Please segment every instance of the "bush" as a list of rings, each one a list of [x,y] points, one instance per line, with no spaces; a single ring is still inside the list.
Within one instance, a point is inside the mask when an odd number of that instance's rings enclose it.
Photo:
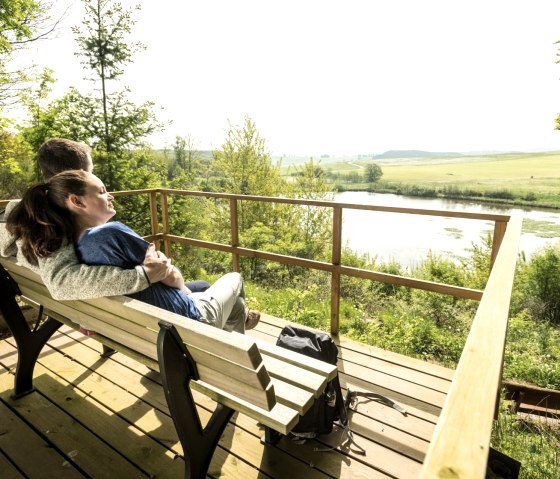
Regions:
[[[524,295],[526,306],[535,320],[542,321],[549,321],[554,324],[560,324],[560,244],[546,246],[540,253],[534,255],[531,259],[527,267],[527,275]]]
[[[484,195],[485,197],[497,199],[506,199],[511,200],[515,198],[515,197],[514,193],[508,190],[493,190],[485,192]]]

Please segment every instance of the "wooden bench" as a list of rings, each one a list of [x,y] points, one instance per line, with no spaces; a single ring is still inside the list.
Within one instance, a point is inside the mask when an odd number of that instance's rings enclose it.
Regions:
[[[230,333],[127,297],[120,296],[79,301],[57,301],[52,298],[39,275],[7,258],[0,258],[0,309],[17,343],[18,356],[13,397],[19,398],[33,391],[33,369],[43,346],[63,323],[77,329],[83,327],[97,332],[92,337],[104,344],[104,356],[119,351],[161,373],[165,395],[185,456],[185,478],[204,478],[219,440],[232,414],[238,410],[265,426],[264,443],[274,444],[281,435],[288,434],[337,372],[337,367],[237,333]],[[190,388],[202,392],[218,403],[206,427],[202,427]],[[20,309],[17,299],[31,304],[39,309],[37,324],[31,329]]]

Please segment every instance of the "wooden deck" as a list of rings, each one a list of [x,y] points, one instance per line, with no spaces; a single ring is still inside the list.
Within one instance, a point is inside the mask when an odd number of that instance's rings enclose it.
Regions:
[[[22,478],[182,478],[184,469],[182,451],[165,400],[159,374],[119,353],[108,359],[100,359],[101,344],[64,326],[49,342],[40,356],[35,371],[36,392],[16,401],[10,398],[17,355],[15,342],[10,338],[0,341],[0,475],[1,479]],[[357,443],[367,451],[363,456],[345,446],[336,451],[320,452],[313,450],[337,444],[340,431],[300,446],[284,437],[276,447],[265,447],[260,442],[262,431],[255,422],[240,414],[234,416],[222,439],[211,464],[209,477],[249,479],[254,478],[353,478],[417,478],[453,374],[451,370],[340,338],[339,365],[342,387],[386,395],[406,408],[406,415],[375,401],[361,399],[356,411],[351,414],[351,422]],[[251,335],[274,342],[284,322],[265,316]],[[202,417],[206,420],[215,403],[195,393]]]

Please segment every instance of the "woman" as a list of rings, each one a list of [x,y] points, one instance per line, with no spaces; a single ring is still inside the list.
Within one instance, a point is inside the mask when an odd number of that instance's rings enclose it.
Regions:
[[[108,222],[116,213],[113,204],[113,196],[107,192],[101,180],[91,173],[79,169],[60,173],[43,183],[30,188],[8,218],[7,227],[12,234],[21,240],[22,253],[30,263],[37,264],[40,259],[47,257],[67,242],[74,242],[80,259],[87,264],[102,264],[129,268],[142,263],[149,248],[153,248],[153,254],[158,254],[153,246],[124,224],[117,222]],[[178,268],[174,268],[172,273],[161,283],[152,284],[146,289],[128,296],[229,331],[243,332],[255,326],[260,318],[260,313],[248,310],[245,304],[245,293],[239,273],[229,273],[221,277],[206,292],[192,293],[186,288]]]

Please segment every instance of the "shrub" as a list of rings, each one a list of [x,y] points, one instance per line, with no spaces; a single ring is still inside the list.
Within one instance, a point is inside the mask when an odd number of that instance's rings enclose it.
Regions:
[[[485,192],[484,195],[485,197],[499,199],[506,199],[510,200],[515,198],[515,197],[514,193],[508,190],[503,189],[501,190],[493,190]]]
[[[527,307],[535,320],[540,320],[549,321],[554,324],[560,324],[560,244],[546,246],[540,253],[534,255],[531,259],[527,268],[526,289],[524,294]]]

